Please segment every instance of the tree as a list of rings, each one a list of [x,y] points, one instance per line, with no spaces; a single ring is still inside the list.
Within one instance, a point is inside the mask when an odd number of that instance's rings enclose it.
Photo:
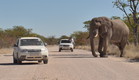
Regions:
[[[126,16],[128,20],[129,24],[131,27],[133,31],[134,39],[134,43],[136,47],[138,44],[138,33],[139,19],[137,10],[138,8],[139,0],[117,0],[112,3],[114,3],[114,7],[115,6],[123,12],[124,12],[124,13]],[[133,23],[132,24],[129,14],[128,16],[128,11],[132,12],[131,13],[132,19],[133,19]]]
[[[0,28],[0,37],[3,35],[4,31]]]
[[[58,40],[59,39],[55,38],[55,36],[51,36],[47,38],[46,42],[50,45],[54,45],[58,44]]]
[[[89,33],[88,32],[76,31],[78,32],[74,32],[74,33],[70,35],[75,38],[75,44],[78,45],[87,45],[89,41],[86,39],[88,37]]]
[[[69,39],[69,36],[63,35],[58,39]]]
[[[29,35],[31,33],[32,29],[27,29],[22,26],[13,26],[13,28],[11,29],[6,29],[5,32],[9,35],[17,38],[21,37],[25,37]]]
[[[117,19],[122,19],[120,17],[116,16],[112,16],[111,18],[112,20]]]
[[[133,34],[134,32],[130,24],[129,23],[128,18],[127,17],[123,17],[123,19],[122,19],[126,25],[127,25],[130,30],[129,38],[129,42],[134,42],[134,38]],[[132,17],[129,13],[130,22],[133,24],[134,22]]]
[[[83,27],[88,29],[87,30],[89,31],[89,28],[91,20],[89,20],[82,23],[86,26]]]
[[[4,30],[0,28],[0,48],[9,47],[14,46],[12,45],[16,42],[17,38],[24,37],[38,37],[41,38],[45,43],[47,40],[48,39],[43,36],[35,33],[32,33],[32,29],[27,29],[22,26],[14,26],[13,28]]]

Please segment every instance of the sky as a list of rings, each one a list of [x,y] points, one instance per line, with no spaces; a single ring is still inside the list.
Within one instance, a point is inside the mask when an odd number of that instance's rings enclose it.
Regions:
[[[123,17],[123,12],[118,9],[115,7],[113,7],[113,5],[112,1],[115,1],[113,0],[0,0],[0,28],[5,29],[13,28],[13,26],[23,26],[27,29],[33,29],[33,31],[32,32],[48,37],[52,36],[59,37],[63,35],[65,35],[70,36],[73,32],[78,31],[87,31],[85,30],[87,29],[83,28],[84,26],[83,22],[86,21],[90,20],[95,17],[105,16],[110,18],[113,16],[118,16]]]

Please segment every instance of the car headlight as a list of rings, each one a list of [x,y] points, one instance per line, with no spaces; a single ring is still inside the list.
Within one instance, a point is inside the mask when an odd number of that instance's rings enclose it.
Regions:
[[[41,52],[46,52],[47,51],[44,47],[43,49],[42,47]]]
[[[72,47],[72,45],[69,46]]]

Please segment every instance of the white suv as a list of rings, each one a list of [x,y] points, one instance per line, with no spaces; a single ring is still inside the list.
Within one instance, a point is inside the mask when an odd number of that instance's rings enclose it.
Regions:
[[[36,37],[21,37],[23,38],[19,38],[16,43],[17,44],[14,44],[13,58],[13,62],[16,63],[22,63],[22,61],[38,61],[40,63],[43,61],[44,64],[47,64],[48,62],[48,50],[45,46],[45,45],[40,38]]]
[[[73,51],[74,46],[72,42],[73,41],[71,41],[68,39],[61,39],[59,43],[59,52],[61,52],[61,50],[71,50],[72,53]]]

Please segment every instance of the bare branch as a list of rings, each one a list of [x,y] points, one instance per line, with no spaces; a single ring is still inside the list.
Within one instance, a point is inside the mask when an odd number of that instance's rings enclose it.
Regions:
[[[132,5],[132,0],[129,0],[130,4],[130,7],[132,11],[134,11],[133,4]]]
[[[131,8],[129,10],[132,12],[133,16],[133,17],[135,24],[137,23],[137,19],[138,19],[136,15],[137,13],[137,11],[136,10],[139,3],[138,0],[136,4],[135,1],[136,0],[129,0],[129,5],[125,4],[127,3],[121,2],[121,0],[116,0],[115,4],[113,4],[117,6],[116,7],[120,9],[122,11],[123,11],[127,18],[130,26],[133,28],[134,28],[134,27],[131,22],[130,18],[125,8],[128,6]]]

